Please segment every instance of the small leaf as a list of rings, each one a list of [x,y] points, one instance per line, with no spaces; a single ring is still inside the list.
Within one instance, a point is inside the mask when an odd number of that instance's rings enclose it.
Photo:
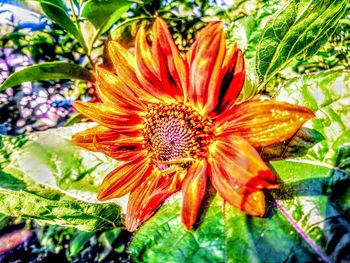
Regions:
[[[107,231],[102,234],[101,235],[99,238],[100,242],[104,244],[104,247],[112,248],[112,245],[113,243],[117,238],[121,232],[121,229],[114,229]]]
[[[80,25],[82,34],[88,47],[90,47],[96,39],[95,40],[96,34],[96,30],[92,23],[88,20],[85,20],[80,23]]]
[[[92,73],[86,69],[76,64],[69,63],[65,62],[49,62],[41,64],[26,67],[20,71],[16,72],[11,75],[4,81],[0,87],[0,91],[23,83],[29,81],[49,80],[60,79],[77,79],[89,81],[94,81],[94,77]]]
[[[70,126],[71,126],[80,122],[83,122],[81,121],[87,118],[82,115],[83,114],[77,113],[72,114],[71,116],[64,124],[65,127]]]
[[[108,30],[121,16],[123,14],[128,11],[131,5],[131,2],[126,0],[103,0],[99,1],[89,0],[85,5],[82,12],[82,17],[86,18],[93,24],[97,31],[99,31],[101,35]]]
[[[104,249],[103,250],[98,257],[98,262],[103,262],[105,258],[109,255],[114,248],[113,245],[113,243],[118,237],[121,232],[121,229],[112,229],[101,234],[98,239],[99,243],[103,245]]]
[[[293,0],[288,3],[281,11],[274,15],[266,25],[257,48],[257,69],[261,83],[265,84],[276,74],[281,70],[295,58],[300,57],[303,59],[315,53],[333,32],[339,20],[343,15],[346,10],[346,0],[341,0],[337,1],[329,0],[324,1],[318,0]]]
[[[72,258],[78,255],[88,242],[92,236],[93,237],[95,234],[95,232],[76,232],[75,236],[74,236],[69,245],[69,257]]]

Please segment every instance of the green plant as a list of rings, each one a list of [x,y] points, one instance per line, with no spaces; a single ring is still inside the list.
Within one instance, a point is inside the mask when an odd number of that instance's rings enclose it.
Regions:
[[[78,79],[84,82],[94,82],[93,66],[98,59],[102,59],[105,64],[109,63],[102,50],[103,40],[111,38],[125,41],[130,47],[140,24],[151,22],[155,15],[162,16],[168,21],[176,42],[184,53],[199,29],[205,24],[204,20],[214,17],[226,21],[228,43],[239,42],[245,53],[248,76],[241,100],[263,94],[312,109],[317,117],[311,121],[291,139],[281,144],[259,149],[261,154],[278,176],[282,187],[269,193],[266,218],[251,217],[227,205],[212,191],[208,191],[199,224],[189,232],[180,224],[180,211],[181,197],[175,194],[162,206],[158,212],[135,233],[129,248],[134,262],[189,262],[237,262],[332,261],[349,260],[349,196],[350,120],[349,113],[350,75],[347,57],[349,49],[348,5],[346,1],[290,0],[282,4],[277,1],[262,1],[248,12],[243,6],[250,1],[234,1],[243,11],[218,7],[207,1],[136,1],[132,3],[127,1],[70,1],[68,6],[62,1],[32,1],[30,7],[46,16],[76,41],[77,49],[84,59],[80,64],[60,61],[52,61],[33,65],[11,75],[1,86],[0,90],[19,85],[23,82],[53,79]],[[99,203],[96,199],[96,191],[104,176],[120,163],[99,153],[91,153],[71,145],[71,134],[90,126],[86,124],[79,124],[70,127],[55,129],[18,138],[1,137],[0,212],[7,215],[34,219],[39,222],[73,227],[86,231],[96,231],[122,228],[127,198],[117,199],[110,203]],[[93,236],[88,233],[75,234],[74,240],[84,243]],[[68,256],[76,256],[79,249],[74,241]],[[38,34],[35,40],[39,42],[47,36]],[[27,7],[28,1],[15,1]]]

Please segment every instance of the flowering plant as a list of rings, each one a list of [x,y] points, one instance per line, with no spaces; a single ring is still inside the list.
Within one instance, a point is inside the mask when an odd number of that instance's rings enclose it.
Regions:
[[[183,193],[182,221],[189,230],[195,222],[205,192],[208,176],[216,190],[227,202],[253,216],[263,216],[265,212],[265,196],[263,190],[278,187],[277,179],[261,159],[254,148],[266,146],[287,140],[295,134],[303,123],[314,116],[310,109],[281,102],[252,100],[237,104],[235,102],[243,87],[245,75],[243,55],[240,49],[235,46],[227,53],[225,36],[220,22],[213,22],[203,29],[191,47],[185,61],[176,47],[164,21],[157,17],[152,29],[152,44],[148,43],[146,31],[142,27],[136,36],[135,57],[116,42],[109,42],[109,53],[115,69],[116,75],[98,66],[96,67],[97,87],[102,100],[99,104],[76,102],[74,106],[79,111],[100,125],[74,135],[73,142],[90,150],[102,152],[117,160],[126,162],[107,175],[99,189],[98,198],[104,200],[120,197],[130,192],[126,221],[126,228],[134,232],[139,225],[149,218],[166,198],[181,189]]]
[[[51,254],[66,248],[65,259],[73,261],[132,260],[136,262],[232,262],[339,261],[350,258],[348,250],[349,222],[349,99],[350,73],[347,59],[349,26],[346,1],[291,0],[287,1],[245,1],[230,6],[225,0],[218,6],[212,1],[129,1],[125,0],[51,1],[7,1],[13,4],[25,6],[43,15],[41,27],[45,28],[45,34],[36,34],[34,45],[27,49],[35,52],[34,64],[7,76],[0,89],[8,91],[0,96],[1,101],[34,81],[42,81],[43,90],[48,85],[60,86],[51,79],[71,79],[63,83],[73,92],[65,95],[78,112],[61,128],[19,136],[0,136],[0,228],[13,217],[32,219],[44,225],[41,234],[30,225],[24,230],[0,236],[0,261],[12,261],[1,254],[22,241],[35,235]],[[16,31],[0,39],[6,49],[30,42],[30,33],[21,35]],[[53,27],[55,36],[48,50],[55,51],[46,62],[41,40],[50,33],[47,27]],[[67,115],[75,110],[67,103]],[[45,110],[50,114],[54,106]],[[42,250],[30,249],[35,254]]]

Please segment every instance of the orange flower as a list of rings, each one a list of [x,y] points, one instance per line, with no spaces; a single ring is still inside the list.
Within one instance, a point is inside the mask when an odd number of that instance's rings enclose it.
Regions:
[[[133,231],[153,214],[168,197],[181,189],[183,194],[182,221],[189,230],[195,222],[206,188],[208,176],[219,195],[232,205],[253,216],[263,216],[265,212],[265,199],[264,190],[279,187],[276,178],[260,157],[255,148],[269,145],[286,140],[296,133],[303,123],[314,116],[313,112],[306,108],[275,101],[249,101],[239,104],[234,103],[241,90],[245,79],[244,63],[242,51],[235,46],[227,52],[222,22],[212,22],[201,32],[189,51],[186,58],[182,56],[174,43],[165,22],[158,17],[149,33],[142,27],[137,34],[134,55],[114,41],[108,42],[108,50],[115,69],[114,74],[101,67],[96,66],[97,87],[102,103],[96,104],[77,101],[74,105],[77,110],[100,125],[74,135],[73,142],[77,145],[93,151],[99,151],[124,163],[105,177],[97,195],[100,200],[106,200],[130,193],[125,225],[129,231]]]

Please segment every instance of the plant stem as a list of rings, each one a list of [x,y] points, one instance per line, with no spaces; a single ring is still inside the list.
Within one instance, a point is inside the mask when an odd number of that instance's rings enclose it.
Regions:
[[[114,30],[118,29],[119,28],[124,25],[137,20],[150,19],[154,19],[153,17],[145,16],[138,16],[140,17],[136,17],[128,19],[117,25],[117,26]]]
[[[88,48],[87,48],[85,40],[82,33],[78,18],[74,10],[74,7],[73,0],[69,0],[70,5],[72,14],[74,19],[74,24],[75,22],[78,31],[82,38],[83,38],[84,42],[83,48],[86,55],[88,59],[91,66],[93,66],[93,62],[90,55]]]
[[[96,31],[88,48],[87,54],[88,53],[90,55],[92,51],[94,45],[100,35],[101,31],[103,28],[104,27],[100,27],[100,29]],[[133,21],[137,20],[148,19],[152,19],[152,17],[142,16],[141,17],[137,17],[129,19],[119,24],[114,30],[115,30],[120,27]]]
[[[74,22],[75,22],[78,28],[79,30],[80,28],[78,23],[78,19],[75,13],[74,8],[73,1],[72,0],[68,1],[70,2],[71,11],[74,18]]]
[[[273,202],[276,207],[285,217],[293,227],[309,245],[318,255],[325,263],[332,263],[332,262],[329,258],[313,240],[306,234],[303,230],[294,220],[280,204],[278,204],[276,200],[273,197]]]

